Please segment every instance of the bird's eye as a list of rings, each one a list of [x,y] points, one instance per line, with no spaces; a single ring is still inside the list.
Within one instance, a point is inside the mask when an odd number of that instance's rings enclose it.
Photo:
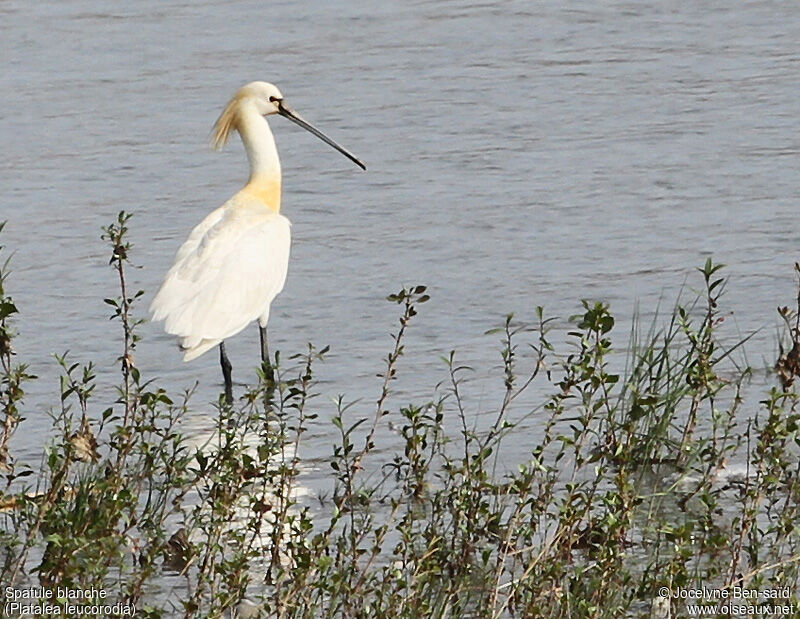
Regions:
[[[269,97],[269,101],[273,103],[280,102],[281,100],[279,97],[271,96]]]

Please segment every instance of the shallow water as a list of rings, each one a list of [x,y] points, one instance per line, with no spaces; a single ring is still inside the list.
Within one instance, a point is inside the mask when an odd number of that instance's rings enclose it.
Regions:
[[[26,429],[16,437],[17,454],[35,460],[57,396],[57,369],[51,354],[70,350],[74,360],[96,360],[101,384],[95,406],[100,412],[113,391],[118,330],[101,299],[117,294],[99,231],[122,209],[133,213],[131,287],[146,289],[143,314],[181,241],[199,220],[238,189],[247,175],[240,143],[217,155],[208,148],[208,130],[231,92],[254,78],[276,82],[295,108],[367,162],[366,173],[288,122],[273,120],[284,168],[284,212],[293,222],[293,252],[287,288],[272,307],[271,345],[287,352],[301,351],[307,341],[333,347],[329,362],[319,368],[323,393],[364,399],[357,411],[371,412],[397,311],[383,299],[404,284],[426,284],[432,297],[410,333],[398,388],[399,402],[427,397],[446,373],[438,357],[457,347],[464,362],[480,369],[471,390],[477,410],[500,398],[500,381],[488,382],[486,372],[499,367],[497,336],[483,335],[509,312],[530,320],[537,304],[564,323],[586,297],[610,301],[623,346],[637,301],[645,320],[660,302],[668,308],[708,255],[728,265],[729,337],[760,329],[748,346],[749,362],[763,366],[775,360],[777,305],[791,304],[795,296],[793,270],[800,238],[796,213],[800,84],[797,79],[800,14],[788,3],[761,1],[712,7],[699,3],[645,2],[571,3],[413,1],[388,3],[137,2],[113,12],[96,0],[52,4],[11,1],[0,3],[0,51],[7,67],[0,77],[2,219],[9,220],[2,243],[15,251],[10,289],[21,312],[16,350],[41,379],[29,389]],[[184,365],[172,339],[156,325],[145,325],[137,352],[138,365],[174,392],[200,381],[191,422],[198,433],[213,425],[209,404],[220,392],[220,373],[214,353]],[[229,343],[236,379],[251,382],[259,348],[255,326]],[[304,449],[306,459],[329,453],[331,404],[319,399],[321,417]],[[381,448],[391,450],[395,435],[388,431],[378,437]],[[518,433],[520,455],[529,452],[530,438]]]

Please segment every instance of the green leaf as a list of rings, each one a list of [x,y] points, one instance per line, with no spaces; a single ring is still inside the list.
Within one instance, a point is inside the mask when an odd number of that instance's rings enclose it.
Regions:
[[[0,302],[0,321],[15,313],[19,313],[14,303],[9,300],[4,300]]]

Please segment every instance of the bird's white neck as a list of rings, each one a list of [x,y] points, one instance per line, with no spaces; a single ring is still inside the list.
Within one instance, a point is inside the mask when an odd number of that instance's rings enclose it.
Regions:
[[[250,177],[247,185],[243,191],[253,194],[267,204],[271,208],[276,211],[280,211],[281,179],[281,166],[274,138],[267,121],[254,106],[244,105],[240,111],[237,127],[248,156],[250,168]]]

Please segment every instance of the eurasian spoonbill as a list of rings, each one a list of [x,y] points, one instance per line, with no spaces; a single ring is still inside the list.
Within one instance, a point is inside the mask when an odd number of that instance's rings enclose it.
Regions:
[[[195,227],[178,251],[174,262],[150,307],[155,321],[165,320],[165,331],[178,337],[186,362],[195,359],[218,344],[225,386],[226,401],[232,402],[231,365],[226,354],[224,340],[238,333],[254,320],[259,322],[262,363],[270,367],[267,339],[267,326],[271,302],[284,286],[290,251],[290,221],[280,213],[282,176],[278,153],[266,116],[279,114],[314,134],[364,169],[365,165],[359,159],[307,122],[289,107],[278,88],[270,83],[256,81],[246,85],[237,91],[216,122],[211,136],[216,150],[224,146],[233,130],[238,131],[247,153],[250,169],[249,181],[243,188]]]

